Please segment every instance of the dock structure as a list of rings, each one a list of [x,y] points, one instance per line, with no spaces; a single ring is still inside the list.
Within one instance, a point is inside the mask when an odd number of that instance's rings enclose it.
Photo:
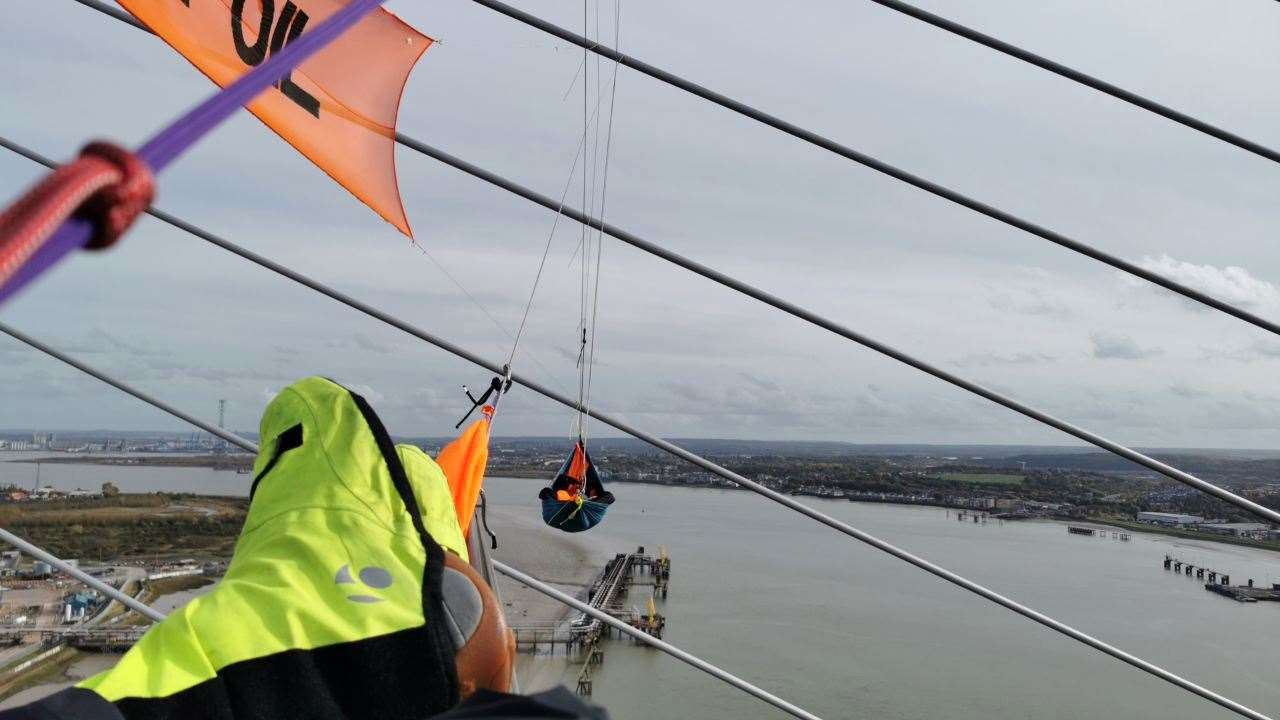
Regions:
[[[1250,584],[1245,586],[1234,586],[1212,583],[1208,583],[1204,586],[1206,590],[1222,595],[1243,603],[1254,603],[1260,601],[1280,601],[1280,583],[1273,584],[1271,588],[1255,587],[1250,579]]]
[[[1067,530],[1069,534],[1096,537],[1100,539],[1106,539],[1110,534],[1110,539],[1125,542],[1131,542],[1131,537],[1129,533],[1116,530],[1109,531],[1105,528],[1097,528],[1088,526],[1076,525],[1068,525]]]
[[[657,556],[647,555],[643,546],[633,552],[617,554],[605,564],[588,591],[586,600],[589,605],[650,635],[661,638],[665,628],[665,618],[657,611],[654,598],[667,598],[671,571],[671,561],[663,548]],[[614,635],[614,628],[582,612],[556,625],[534,625],[512,627],[518,651],[535,653],[546,651],[554,654],[558,646],[567,652],[583,659],[577,682],[577,693],[588,697],[593,691],[592,672],[603,663],[604,651],[601,641]],[[643,609],[632,606],[628,600],[632,587],[650,588]]]
[[[1273,583],[1269,588],[1256,585],[1251,577],[1244,586],[1232,586],[1229,574],[1202,566],[1197,566],[1166,554],[1164,558],[1163,565],[1166,570],[1172,570],[1174,574],[1185,574],[1188,578],[1194,574],[1196,579],[1209,580],[1203,586],[1205,590],[1245,603],[1252,603],[1260,601],[1280,601],[1280,581]]]

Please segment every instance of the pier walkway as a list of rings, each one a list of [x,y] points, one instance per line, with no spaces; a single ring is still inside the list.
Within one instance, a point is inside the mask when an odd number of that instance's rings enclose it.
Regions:
[[[588,591],[587,600],[588,605],[660,639],[665,628],[665,618],[657,612],[654,597],[667,597],[671,563],[664,550],[657,557],[646,554],[642,546],[633,552],[617,554],[606,563]],[[582,695],[592,695],[592,670],[603,663],[604,652],[600,642],[604,637],[612,637],[614,629],[604,623],[583,613],[558,624],[516,626],[512,628],[519,651],[535,653],[545,650],[554,654],[558,646],[563,646],[567,655],[572,653],[582,658],[582,666],[577,679],[577,692]],[[650,587],[651,591],[643,609],[628,604],[629,591],[633,586]]]

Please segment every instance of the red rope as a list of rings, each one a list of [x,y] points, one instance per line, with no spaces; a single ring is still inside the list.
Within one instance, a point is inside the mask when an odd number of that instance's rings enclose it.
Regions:
[[[95,233],[86,246],[95,250],[112,245],[149,205],[154,195],[153,176],[147,165],[129,151],[109,143],[95,142],[86,146],[76,160],[53,171],[0,214],[0,286],[4,285],[24,264],[32,258],[62,224],[74,214],[94,223]]]

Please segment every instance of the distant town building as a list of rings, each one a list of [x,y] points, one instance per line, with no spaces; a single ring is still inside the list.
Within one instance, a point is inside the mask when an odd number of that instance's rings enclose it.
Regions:
[[[1170,527],[1185,527],[1204,523],[1204,517],[1177,513],[1155,512],[1138,512],[1136,521]]]
[[[1237,537],[1246,537],[1261,540],[1269,538],[1270,526],[1263,523],[1205,523],[1198,526],[1198,529],[1204,532]]]

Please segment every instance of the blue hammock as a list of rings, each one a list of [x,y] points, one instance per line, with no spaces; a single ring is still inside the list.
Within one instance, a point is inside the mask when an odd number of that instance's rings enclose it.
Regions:
[[[608,508],[615,500],[614,496],[604,489],[597,471],[580,439],[570,456],[562,466],[551,486],[542,489],[539,494],[541,502],[543,520],[547,525],[566,532],[581,532],[592,528],[603,520]],[[557,492],[562,490],[573,494],[575,499],[566,501],[557,498]]]

